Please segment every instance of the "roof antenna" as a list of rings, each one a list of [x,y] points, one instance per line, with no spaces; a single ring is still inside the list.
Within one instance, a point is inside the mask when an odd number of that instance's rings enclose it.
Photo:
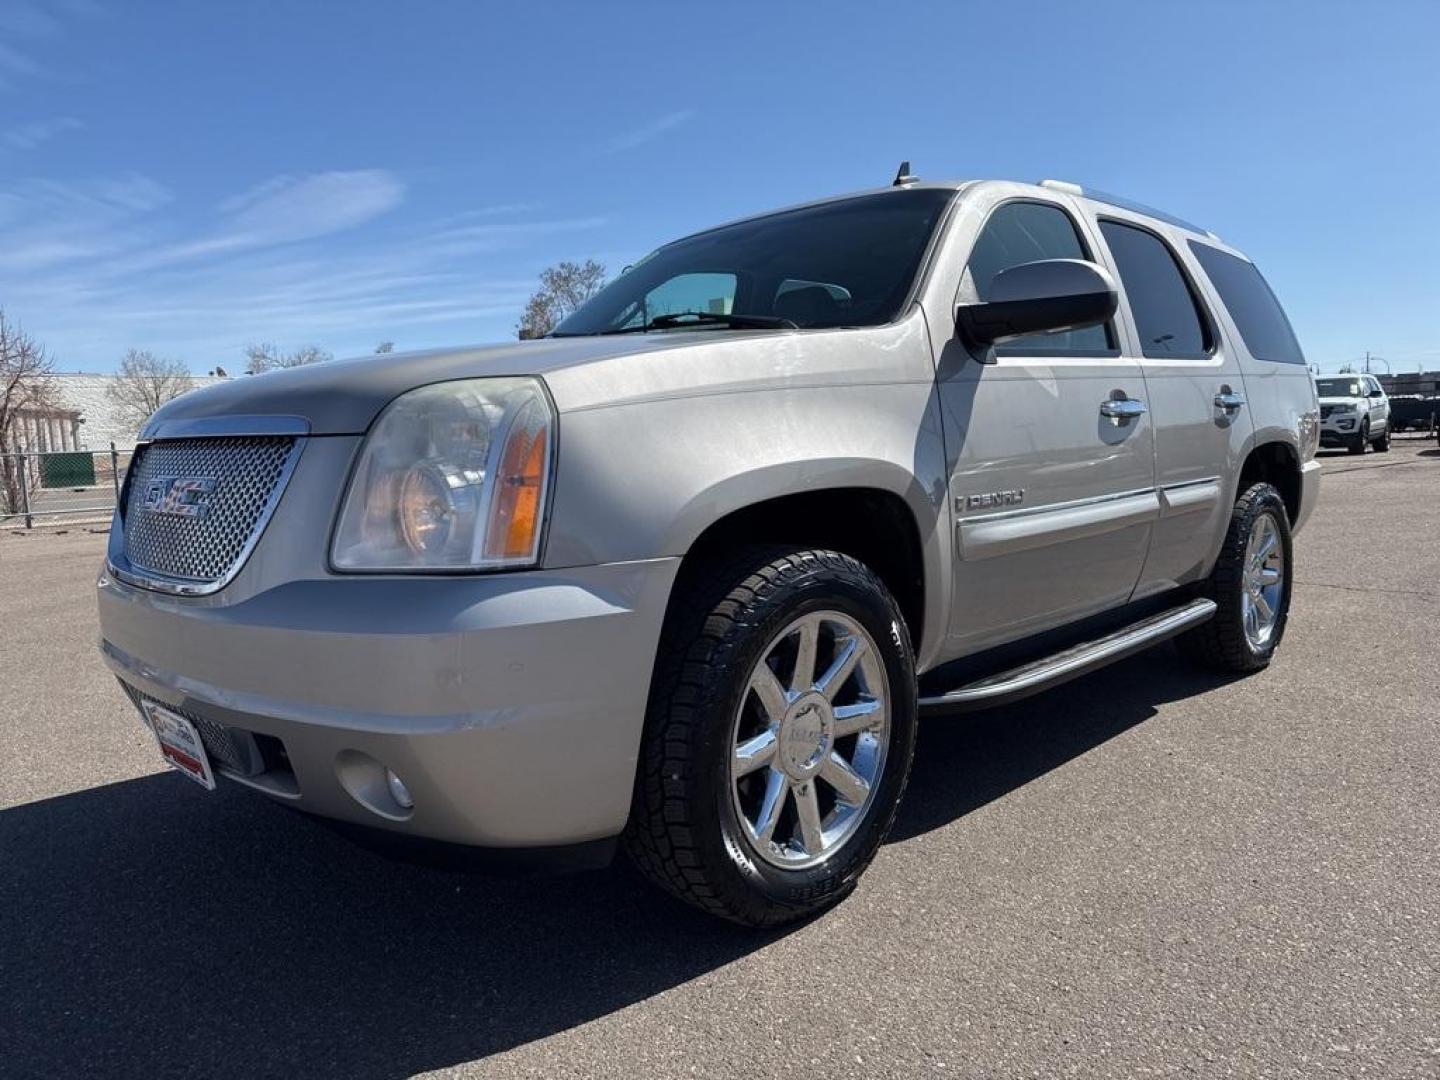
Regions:
[[[910,162],[907,160],[901,163],[891,186],[899,187],[903,187],[916,182],[918,178],[912,175],[910,171]]]

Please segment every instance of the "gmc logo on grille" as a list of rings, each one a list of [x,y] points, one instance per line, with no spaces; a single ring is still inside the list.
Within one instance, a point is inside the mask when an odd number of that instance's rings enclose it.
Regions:
[[[210,511],[208,497],[216,485],[216,479],[205,477],[159,477],[147,481],[144,488],[143,507],[152,513],[201,519]]]

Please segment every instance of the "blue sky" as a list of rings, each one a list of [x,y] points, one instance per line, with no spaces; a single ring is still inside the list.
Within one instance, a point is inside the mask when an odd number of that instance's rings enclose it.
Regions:
[[[129,346],[236,371],[246,342],[315,343],[344,356],[392,339],[400,349],[508,338],[538,271],[556,259],[595,257],[615,269],[664,240],[750,211],[887,182],[903,157],[924,177],[1064,178],[1134,197],[1203,224],[1253,256],[1282,296],[1310,358],[1329,371],[1371,349],[1400,371],[1440,365],[1440,4],[900,3],[753,4],[237,3],[0,0],[0,306],[48,345],[62,370],[110,370]]]

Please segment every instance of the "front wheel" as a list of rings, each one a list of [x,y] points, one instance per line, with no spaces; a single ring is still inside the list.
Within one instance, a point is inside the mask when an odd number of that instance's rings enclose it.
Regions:
[[[917,710],[914,662],[904,622],[891,595],[877,576],[855,559],[832,551],[767,549],[688,576],[673,602],[657,664],[625,848],[641,872],[674,895],[710,913],[750,926],[775,926],[814,914],[838,902],[852,889],[892,825],[913,756]]]
[[[1288,513],[1279,492],[1269,483],[1257,483],[1245,491],[1236,501],[1219,558],[1199,594],[1215,601],[1218,610],[1212,619],[1176,639],[1181,651],[1201,665],[1214,671],[1244,673],[1260,670],[1269,664],[1286,628],[1293,581],[1292,541]]]
[[[1353,437],[1347,446],[1348,452],[1353,455],[1363,455],[1369,440],[1369,424],[1366,420],[1362,425],[1361,430]]]
[[[1377,452],[1386,452],[1390,450],[1391,446],[1391,428],[1389,423],[1387,423],[1383,432],[1371,441],[1372,448]]]

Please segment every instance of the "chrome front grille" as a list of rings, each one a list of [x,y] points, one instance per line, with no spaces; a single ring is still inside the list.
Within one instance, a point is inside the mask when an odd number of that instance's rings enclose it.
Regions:
[[[288,435],[248,435],[178,439],[153,442],[137,449],[127,481],[123,520],[123,554],[126,565],[115,567],[130,581],[179,593],[207,593],[220,588],[238,572],[265,527],[300,452],[302,440]]]

